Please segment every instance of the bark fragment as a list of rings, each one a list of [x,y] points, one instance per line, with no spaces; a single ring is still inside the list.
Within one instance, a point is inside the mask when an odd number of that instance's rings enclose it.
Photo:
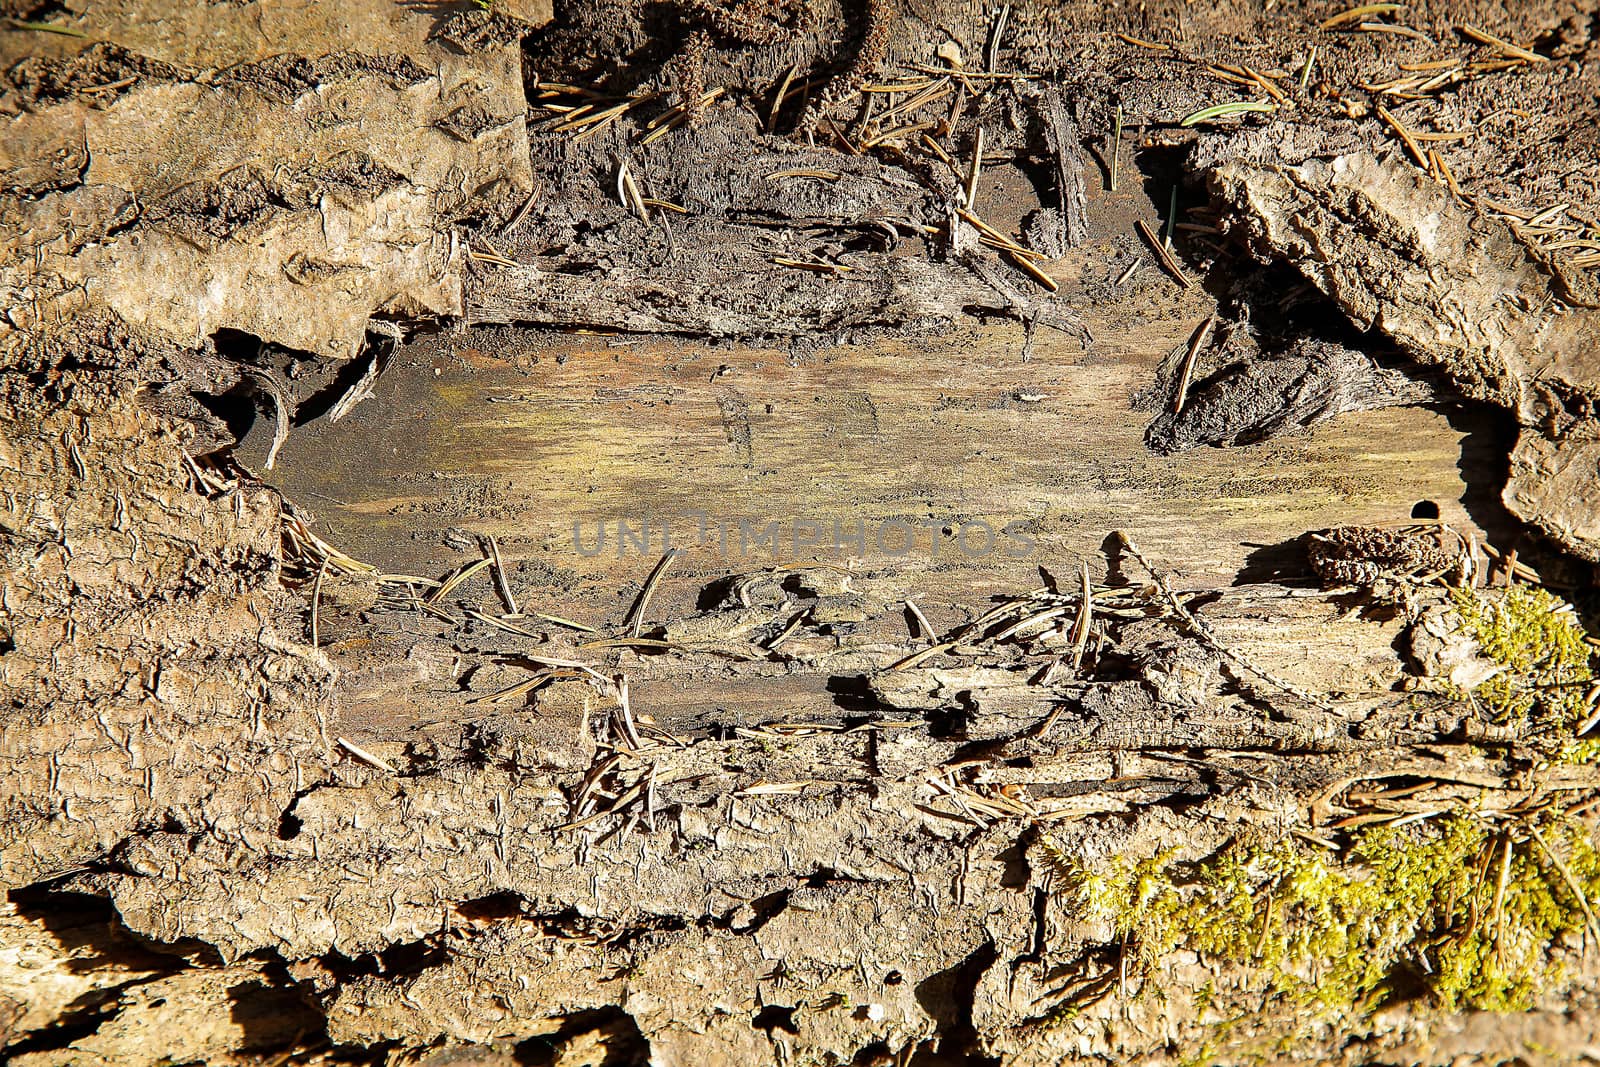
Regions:
[[[38,195],[31,203],[6,207],[31,216],[0,262],[0,289],[75,310],[83,301],[195,347],[224,327],[303,351],[349,359],[361,348],[367,319],[378,310],[409,316],[460,314],[463,250],[444,222],[477,198],[526,195],[529,174],[519,47],[503,30],[480,41],[471,52],[429,36],[432,19],[416,10],[371,3],[342,11],[336,26],[314,10],[262,21],[239,5],[213,5],[174,36],[151,41],[147,15],[115,5],[95,6],[96,28],[118,40],[64,59],[31,59],[9,72],[11,95],[25,110],[6,119],[7,141],[28,151],[0,154],[0,186]],[[128,211],[86,218],[85,200],[126,199]],[[323,52],[271,47],[264,38],[298,35]]]
[[[1067,113],[1060,88],[1050,88],[1038,98],[1037,106],[1042,123],[1046,147],[1054,169],[1056,206],[1041,209],[1028,226],[1028,235],[1035,249],[1049,258],[1059,258],[1085,242],[1089,235],[1084,172],[1078,126]]]
[[[1549,272],[1498,220],[1461,206],[1447,191],[1405,164],[1357,154],[1290,167],[1271,167],[1240,161],[1218,164],[1208,176],[1214,193],[1229,206],[1262,255],[1289,261],[1342,308],[1359,329],[1381,329],[1417,362],[1442,368],[1465,394],[1507,407],[1522,426],[1503,499],[1512,512],[1587,560],[1600,560],[1600,425],[1594,410],[1600,395],[1600,312],[1564,304]]]

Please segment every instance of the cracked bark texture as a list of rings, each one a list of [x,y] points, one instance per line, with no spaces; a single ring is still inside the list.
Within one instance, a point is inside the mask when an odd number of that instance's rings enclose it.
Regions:
[[[243,847],[270,830],[297,790],[325,775],[329,742],[322,713],[333,679],[326,661],[281,631],[282,594],[276,589],[279,513],[275,496],[261,487],[238,487],[216,498],[196,494],[178,435],[129,402],[95,410],[73,403],[70,385],[62,405],[17,413],[0,434],[0,477],[4,483],[4,599],[9,649],[0,661],[0,680],[9,710],[0,732],[7,782],[0,864],[11,886],[62,876],[136,834],[168,822],[192,830],[211,826]]]
[[[210,5],[178,19],[152,17],[148,4],[129,2],[68,8],[100,42],[75,53],[50,42],[9,69],[0,84],[0,118],[7,150],[0,154],[0,226],[19,237],[0,259],[0,295],[34,315],[91,306],[195,347],[225,328],[319,355],[348,359],[360,350],[368,317],[460,314],[463,250],[446,222],[479,197],[524,197],[530,186],[517,20],[470,13],[451,22],[388,3],[347,4],[338,14],[268,5]],[[451,37],[491,29],[468,53]]]

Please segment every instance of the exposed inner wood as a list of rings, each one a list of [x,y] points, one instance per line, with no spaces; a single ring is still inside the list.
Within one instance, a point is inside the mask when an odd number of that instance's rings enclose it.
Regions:
[[[1185,342],[1191,323],[1182,311],[1146,326],[1119,328],[1115,306],[1094,323],[1097,339],[1087,353],[1072,340],[1042,334],[1026,362],[1018,327],[963,328],[945,337],[825,348],[795,360],[780,352],[619,338],[527,339],[488,329],[439,337],[403,349],[374,398],[336,425],[318,421],[295,431],[280,454],[273,480],[322,521],[323,537],[385,570],[435,575],[478,553],[446,547],[447,530],[495,535],[508,559],[536,562],[548,576],[545,611],[579,610],[590,624],[621,619],[620,590],[637,586],[664,550],[663,525],[682,554],[654,601],[659,619],[681,614],[700,585],[726,573],[815,558],[895,576],[930,607],[1033,586],[1041,566],[1066,576],[1116,528],[1128,528],[1188,582],[1227,582],[1259,552],[1313,529],[1405,519],[1418,501],[1437,501],[1449,523],[1479,530],[1464,504],[1492,495],[1492,453],[1439,412],[1400,407],[1350,414],[1316,430],[1246,450],[1202,450],[1171,457],[1152,455],[1141,438],[1149,414],[1130,407],[1170,349]],[[263,418],[241,454],[247,462],[265,448],[272,422]],[[776,542],[756,543],[775,520]]]

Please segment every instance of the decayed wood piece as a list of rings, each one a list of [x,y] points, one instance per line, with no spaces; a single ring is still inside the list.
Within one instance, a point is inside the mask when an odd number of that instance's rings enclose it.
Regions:
[[[296,428],[273,470],[278,486],[321,518],[348,551],[395,571],[436,575],[466,562],[455,546],[492,533],[519,578],[518,603],[594,625],[621,609],[616,590],[634,589],[669,546],[683,553],[653,604],[680,614],[692,604],[692,579],[806,558],[897,575],[931,612],[1034,580],[1039,566],[1065,577],[1119,525],[1190,580],[1225,582],[1265,546],[1285,542],[1310,529],[1404,519],[1418,500],[1436,500],[1451,523],[1474,531],[1474,487],[1492,479],[1492,462],[1438,412],[1396,408],[1345,415],[1337,424],[1245,451],[1196,450],[1176,459],[1150,455],[1128,397],[1149,381],[1162,353],[1179,343],[1199,299],[1155,325],[1128,324],[1151,297],[1169,300],[1170,289],[1112,305],[1089,321],[1096,339],[1088,350],[1061,331],[1041,332],[1024,363],[1025,331],[1009,324],[926,339],[784,351],[617,338],[522,336],[494,328],[420,339],[398,350],[374,397],[335,425],[321,419]],[[241,454],[252,464],[270,448],[270,421],[261,419]]]
[[[1053,87],[1043,92],[1037,101],[1046,144],[1054,168],[1056,205],[1042,210],[1029,227],[1029,235],[1038,251],[1051,258],[1059,258],[1089,239],[1084,173],[1078,127],[1067,114],[1061,90]]]
[[[954,219],[955,188],[949,175],[905,168],[843,153],[781,145],[734,157],[725,150],[733,120],[722,116],[720,130],[684,134],[700,143],[688,151],[639,146],[615,152],[615,173],[632,175],[653,161],[651,196],[678,197],[690,207],[647,220],[587,188],[567,202],[546,206],[521,225],[519,261],[499,264],[470,287],[468,322],[524,323],[708,336],[816,336],[864,326],[918,329],[955,322],[965,314],[1010,313],[1076,333],[1081,327],[1067,306],[1022,295],[1033,283],[1009,266],[997,273],[994,252],[959,244],[970,228]],[[554,185],[568,170],[597,168],[597,147],[568,146],[545,180]],[[934,220],[956,234],[957,255],[947,255]],[[1074,217],[1080,240],[1086,222],[1081,209]]]
[[[617,266],[603,272],[576,272],[570,263],[500,269],[473,288],[466,317],[471,324],[538,323],[650,333],[714,336],[811,336],[841,330],[890,324],[900,326],[950,322],[968,309],[1011,310],[1008,301],[960,267],[914,256],[848,260],[821,285],[802,267],[773,263],[771,254],[760,249],[767,232],[753,227],[714,227],[690,223],[677,228],[673,240],[693,243],[702,250],[672,273]]]
[[[1154,450],[1167,454],[1207,445],[1242,445],[1317,426],[1345,413],[1402,405],[1418,405],[1439,395],[1428,383],[1414,380],[1397,370],[1382,367],[1366,354],[1323,341],[1300,340],[1284,352],[1269,356],[1256,351],[1186,389],[1181,403],[1175,398],[1146,428],[1145,441]],[[1147,394],[1160,399],[1167,391],[1159,386],[1177,375],[1159,374],[1158,385]]]

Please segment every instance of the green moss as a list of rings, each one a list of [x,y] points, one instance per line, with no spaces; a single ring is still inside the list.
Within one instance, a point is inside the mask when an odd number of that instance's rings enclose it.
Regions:
[[[1582,823],[1546,815],[1538,823],[1462,811],[1400,827],[1374,827],[1352,833],[1342,854],[1294,841],[1237,840],[1201,862],[1178,861],[1174,850],[1141,860],[1123,857],[1090,867],[1077,862],[1044,837],[1045,860],[1069,887],[1081,916],[1112,928],[1130,974],[1149,971],[1176,949],[1195,951],[1209,963],[1239,967],[1239,981],[1195,991],[1194,1009],[1211,1018],[1211,1049],[1227,1047],[1232,1062],[1250,1045],[1265,1063],[1319,1025],[1348,1025],[1391,1000],[1420,996],[1443,1010],[1525,1010],[1562,979],[1563,945],[1590,922],[1579,896],[1600,901],[1600,846]],[[1572,741],[1575,726],[1589,714],[1585,693],[1595,677],[1595,654],[1572,607],[1544,589],[1519,585],[1503,591],[1452,591],[1464,631],[1504,670],[1471,694],[1496,722],[1556,740],[1565,759],[1600,760],[1600,740]],[[1283,1014],[1300,1019],[1301,1033],[1284,1035]]]
[[[1116,860],[1099,872],[1081,869],[1073,879],[1079,903],[1093,917],[1110,923],[1146,966],[1181,947],[1211,959],[1260,969],[1272,993],[1292,1004],[1307,1022],[1370,1010],[1420,979],[1443,1009],[1520,1010],[1561,975],[1551,945],[1587,923],[1582,906],[1544,848],[1555,851],[1587,895],[1600,894],[1600,850],[1576,822],[1552,821],[1541,827],[1544,846],[1519,827],[1511,829],[1510,859],[1505,861],[1506,835],[1465,814],[1428,825],[1360,831],[1346,859],[1287,840],[1271,844],[1235,842],[1200,864],[1173,863],[1167,853],[1138,863]]]
[[[1500,724],[1568,729],[1585,717],[1585,683],[1594,679],[1593,650],[1586,642],[1584,630],[1572,606],[1543,588],[1516,584],[1503,591],[1491,592],[1461,588],[1451,594],[1466,633],[1476,640],[1485,656],[1506,669],[1474,690],[1474,694]],[[1600,754],[1600,746],[1586,743],[1590,757]]]

